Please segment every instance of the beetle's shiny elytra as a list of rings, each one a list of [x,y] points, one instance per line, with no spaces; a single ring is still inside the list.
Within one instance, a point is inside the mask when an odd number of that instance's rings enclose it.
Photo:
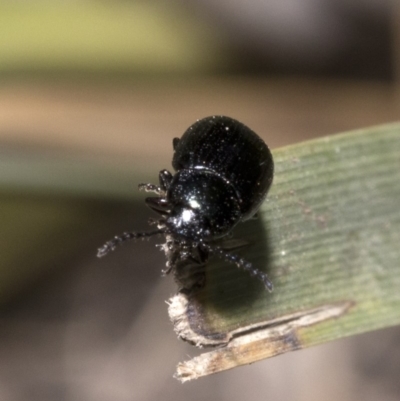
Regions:
[[[246,270],[253,276],[261,280],[268,290],[272,290],[272,284],[265,273],[253,267],[250,263],[236,255],[227,251],[215,243],[228,235],[237,224],[254,216],[264,199],[272,182],[274,166],[272,156],[269,149],[262,139],[249,128],[238,121],[224,116],[213,116],[199,120],[187,129],[181,138],[174,138],[173,143],[174,153],[172,165],[176,172],[173,176],[168,170],[162,170],[159,174],[159,185],[149,184],[140,184],[139,188],[158,195],[146,199],[146,204],[161,216],[156,222],[157,230],[145,233],[127,232],[106,243],[97,253],[100,258],[120,244],[128,240],[152,236],[158,234],[165,234],[167,242],[163,247],[167,258],[166,274],[185,261],[193,263],[204,264],[210,254],[215,254],[221,258]]]

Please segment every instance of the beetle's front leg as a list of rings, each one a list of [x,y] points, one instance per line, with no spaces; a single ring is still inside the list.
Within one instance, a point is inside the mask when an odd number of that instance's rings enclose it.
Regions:
[[[166,215],[169,214],[170,209],[170,205],[166,199],[162,197],[150,197],[145,199],[145,201],[146,205],[156,212],[162,215]]]
[[[152,192],[157,194],[158,195],[162,195],[163,192],[161,188],[158,186],[154,184],[148,183],[141,183],[138,185],[139,189],[139,190],[143,190],[147,192]]]
[[[172,175],[168,170],[164,169],[159,172],[159,180],[160,184],[159,186],[154,184],[148,183],[143,183],[139,184],[139,190],[143,190],[147,192],[151,192],[155,193],[160,196],[165,196],[166,192],[169,188],[172,181],[173,176]]]

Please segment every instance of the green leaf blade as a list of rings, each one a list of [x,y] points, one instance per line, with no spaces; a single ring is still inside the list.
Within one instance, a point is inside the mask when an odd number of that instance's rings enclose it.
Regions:
[[[268,272],[275,286],[273,294],[263,291],[243,274],[219,261],[215,261],[207,270],[207,284],[201,291],[189,297],[186,310],[187,326],[178,330],[180,336],[201,345],[224,343],[229,352],[235,352],[234,342],[240,337],[268,328],[267,338],[272,330],[287,329],[295,341],[286,351],[306,347],[335,339],[400,323],[400,125],[394,124],[320,139],[284,148],[274,152],[276,171],[273,186],[260,212],[262,224],[258,227],[246,222],[240,230],[240,236],[254,244],[242,255],[250,259],[254,265]],[[322,311],[341,308],[340,316],[333,314],[325,319]],[[323,317],[312,324],[307,324],[307,317],[321,312]],[[265,354],[261,347],[254,356],[242,363],[253,362]],[[283,352],[279,346],[270,356]],[[177,317],[169,310],[173,320]]]

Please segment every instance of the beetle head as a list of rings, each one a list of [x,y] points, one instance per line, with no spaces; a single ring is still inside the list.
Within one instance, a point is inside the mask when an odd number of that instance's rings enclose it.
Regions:
[[[203,170],[184,170],[179,172],[175,175],[167,194],[168,203],[172,206],[170,213],[166,220],[166,226],[169,232],[177,236],[197,241],[206,240],[213,240],[224,236],[229,233],[240,220],[241,214],[238,200],[235,192],[231,185],[215,173]]]

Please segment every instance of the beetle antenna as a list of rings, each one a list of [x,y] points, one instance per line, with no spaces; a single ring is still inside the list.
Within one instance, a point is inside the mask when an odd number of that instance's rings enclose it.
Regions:
[[[273,288],[273,284],[269,279],[267,274],[263,272],[256,268],[249,262],[237,255],[226,251],[222,248],[218,246],[202,243],[201,246],[207,251],[212,254],[216,255],[222,259],[230,263],[234,264],[238,267],[248,272],[251,276],[256,278],[260,280],[264,285],[269,292],[272,292]]]
[[[161,229],[150,232],[137,233],[133,232],[124,232],[121,236],[116,236],[111,240],[106,242],[102,247],[98,249],[97,257],[101,258],[106,255],[120,245],[127,241],[132,240],[140,239],[160,234],[165,234],[166,230]]]

